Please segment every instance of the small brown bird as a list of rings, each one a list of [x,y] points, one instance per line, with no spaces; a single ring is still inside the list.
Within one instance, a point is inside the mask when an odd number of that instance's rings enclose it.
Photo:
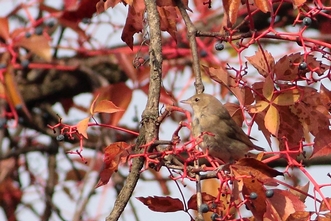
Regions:
[[[204,150],[208,148],[210,156],[220,159],[226,163],[243,158],[251,150],[256,149],[254,150],[264,151],[264,149],[253,144],[249,136],[245,134],[243,130],[239,127],[231,117],[227,110],[220,101],[211,95],[207,94],[197,94],[188,99],[180,102],[191,105],[193,112],[193,120],[192,125],[193,135],[196,137],[200,136],[203,132],[208,132],[203,135],[200,147]]]

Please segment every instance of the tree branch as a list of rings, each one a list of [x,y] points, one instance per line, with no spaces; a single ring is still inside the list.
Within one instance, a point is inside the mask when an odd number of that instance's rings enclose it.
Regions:
[[[198,53],[196,38],[197,30],[194,25],[190,19],[189,15],[188,15],[184,5],[182,1],[180,0],[176,0],[177,5],[185,23],[186,27],[187,27],[188,35],[189,40],[192,54],[193,64],[193,69],[195,77],[195,83],[196,93],[199,94],[203,92],[204,90],[204,86],[202,82],[200,67],[200,62],[199,58]]]
[[[137,152],[144,152],[139,146],[158,138],[158,134],[159,128],[157,122],[159,111],[159,103],[161,86],[162,72],[162,46],[161,39],[160,20],[155,1],[153,0],[145,0],[146,9],[147,9],[148,22],[150,29],[150,48],[149,52],[150,60],[150,81],[148,97],[146,107],[142,115],[142,125],[140,132],[134,151]],[[143,157],[133,159],[132,167],[124,186],[120,192],[115,202],[114,207],[110,214],[106,219],[106,221],[113,221],[118,220],[131,197],[133,191],[140,177],[140,171],[145,161]]]

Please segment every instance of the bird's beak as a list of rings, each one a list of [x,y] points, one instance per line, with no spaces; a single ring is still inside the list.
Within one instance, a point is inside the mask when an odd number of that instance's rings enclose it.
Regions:
[[[192,103],[188,100],[184,100],[180,101],[180,103],[188,104]]]

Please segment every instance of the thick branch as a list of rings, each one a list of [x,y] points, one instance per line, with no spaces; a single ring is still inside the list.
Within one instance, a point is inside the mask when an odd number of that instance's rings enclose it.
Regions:
[[[158,125],[156,124],[159,111],[159,103],[162,74],[162,50],[161,39],[160,20],[155,1],[153,0],[145,0],[148,18],[148,22],[150,29],[150,48],[149,52],[150,58],[150,83],[147,104],[142,116],[142,125],[137,143],[134,152],[142,152],[140,145],[158,138]],[[108,221],[118,220],[127,204],[138,181],[140,176],[140,171],[144,163],[144,158],[134,158],[131,170],[124,186],[120,192],[115,202],[113,210],[106,219]]]

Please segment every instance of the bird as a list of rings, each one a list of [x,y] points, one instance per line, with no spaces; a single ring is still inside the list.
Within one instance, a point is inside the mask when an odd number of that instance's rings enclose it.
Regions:
[[[231,163],[245,157],[250,150],[264,151],[264,149],[252,143],[251,138],[236,123],[232,118],[227,110],[219,100],[210,94],[196,94],[188,99],[180,102],[182,103],[189,104],[193,110],[193,116],[191,125],[192,127],[192,132],[194,137],[202,136],[202,141],[199,145],[202,149],[204,151],[208,150],[209,155],[213,157],[221,160],[225,163]]]

